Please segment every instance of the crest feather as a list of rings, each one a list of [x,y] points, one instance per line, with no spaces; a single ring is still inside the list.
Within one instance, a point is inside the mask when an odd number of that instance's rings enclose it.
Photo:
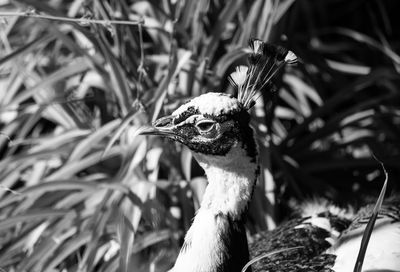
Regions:
[[[287,64],[293,64],[297,63],[298,60],[296,55],[291,51],[289,50],[284,60]]]
[[[229,80],[233,86],[240,88],[245,82],[247,77],[248,67],[246,66],[237,66],[235,72],[231,73],[228,79],[230,79]]]
[[[256,98],[255,97],[259,92],[265,89],[269,92],[268,95],[272,95],[273,91],[273,86],[272,79],[285,64],[293,64],[297,62],[297,57],[293,52],[279,46],[265,43],[263,41],[256,39],[250,39],[249,45],[253,52],[248,57],[249,66],[246,70],[243,66],[238,67],[234,73],[232,73],[229,79],[234,87],[238,88],[238,100],[248,111],[255,103]]]
[[[254,54],[262,54],[264,46],[264,42],[260,40],[256,39],[250,39],[249,41],[249,45],[251,49],[252,49]]]

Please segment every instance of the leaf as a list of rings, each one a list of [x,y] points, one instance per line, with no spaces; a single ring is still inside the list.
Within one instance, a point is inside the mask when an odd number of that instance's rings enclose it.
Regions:
[[[32,51],[39,45],[50,43],[49,42],[55,38],[48,34],[45,34],[45,35],[38,37],[19,48],[11,53],[5,56],[0,59],[0,66],[12,60],[20,55],[25,54],[30,51]]]
[[[45,222],[41,224],[37,227],[31,232],[30,233],[24,246],[24,250],[31,253],[33,251],[35,244],[36,243],[37,243],[39,239],[43,234],[43,233],[49,225],[49,223],[50,222],[46,221]]]
[[[80,73],[87,71],[90,67],[86,59],[81,58],[74,61],[74,62],[65,67],[59,69],[48,76],[40,80],[36,85],[29,89],[19,93],[12,101],[7,107],[20,104],[24,101],[30,98],[39,90],[47,88],[50,85],[67,78]]]
[[[70,212],[54,225],[54,227],[48,230],[51,234],[44,237],[42,236],[40,241],[36,247],[32,254],[24,258],[18,267],[22,271],[26,271],[30,270],[35,271],[42,271],[44,265],[53,255],[57,248],[62,245],[63,241],[68,238],[76,232],[75,228],[70,228],[67,232],[63,232],[69,227],[75,218],[75,214]]]
[[[371,216],[365,229],[364,232],[362,239],[360,248],[355,265],[353,272],[361,272],[366,252],[370,238],[371,237],[376,220],[383,202],[386,191],[388,180],[388,174],[384,166],[384,164],[375,157],[374,157],[380,164],[382,168],[385,175],[385,180],[383,185],[379,196],[377,200]]]
[[[367,87],[372,85],[378,81],[391,76],[391,74],[386,71],[380,70],[376,70],[365,76],[361,76],[344,88],[338,92],[321,106],[313,111],[311,115],[306,118],[303,122],[291,130],[287,137],[283,140],[282,145],[286,145],[289,140],[297,136],[306,130],[307,130],[310,123],[319,118],[323,117],[327,114],[334,111],[335,107],[355,96],[358,92],[363,90]]]
[[[280,1],[278,2],[279,4],[275,11],[274,16],[274,23],[277,23],[284,15],[292,5],[295,1],[296,0],[287,0],[283,1]]]
[[[219,79],[220,78],[221,78],[228,73],[228,71],[229,67],[242,58],[247,54],[244,48],[234,48],[236,49],[229,50],[225,55],[218,59],[218,61],[215,67],[215,72]]]
[[[121,135],[130,124],[137,116],[143,109],[141,104],[137,103],[135,103],[135,104],[129,112],[122,120],[117,130],[111,138],[104,149],[103,156],[105,156],[111,147],[115,142]],[[138,135],[143,131],[144,127],[135,130],[135,132],[131,135],[130,136],[134,138]]]
[[[68,162],[75,162],[79,160],[83,157],[92,149],[97,145],[104,139],[108,137],[111,131],[113,130],[119,125],[120,121],[119,119],[116,119],[106,124],[93,133],[89,136],[84,139],[78,144],[76,146],[72,152],[68,159]]]
[[[213,58],[219,41],[221,37],[221,34],[226,27],[229,21],[234,17],[237,12],[243,5],[243,0],[232,0],[224,6],[224,8],[219,15],[217,21],[212,30],[207,46],[204,47],[201,53],[202,58],[206,58],[211,59]]]
[[[164,241],[171,239],[174,235],[172,231],[168,229],[164,229],[164,230],[153,231],[153,232],[147,234],[142,236],[143,237],[138,238],[132,248],[132,253],[137,253],[151,246],[161,242]]]
[[[346,28],[338,27],[334,30],[340,34],[346,36],[359,42],[367,44],[374,47],[379,50],[394,62],[397,66],[400,65],[400,57],[398,54],[385,44],[382,44],[375,40],[369,36],[360,32],[350,29]]]
[[[116,156],[121,154],[121,148],[117,147],[113,147],[110,151],[106,157],[102,157],[103,151],[94,152],[82,159],[67,163],[62,167],[45,178],[46,181],[65,179],[70,178],[89,167],[97,164],[103,160]]]
[[[125,115],[128,113],[132,103],[132,96],[124,73],[123,68],[114,55],[113,55],[109,45],[101,39],[98,39],[98,44],[101,49],[105,59],[110,66],[110,73],[111,83],[113,88],[113,92],[117,98],[121,109],[121,114]]]
[[[183,52],[179,51],[175,52],[176,49],[173,46],[172,51],[172,55],[170,59],[168,74],[164,79],[159,89],[157,89],[155,96],[159,98],[155,104],[154,115],[153,113],[152,122],[154,122],[158,116],[162,104],[166,94],[169,87],[170,89],[172,79],[178,76],[178,75],[186,64],[190,59],[192,55],[191,51],[184,50]],[[179,53],[179,55],[175,55]],[[179,61],[177,58],[179,57]]]
[[[370,73],[371,71],[371,67],[366,66],[347,63],[330,60],[327,59],[326,61],[329,67],[330,67],[343,73],[355,74],[362,75],[366,75]]]
[[[133,157],[129,165],[128,171],[131,172],[144,160],[147,154],[146,153],[148,145],[147,146],[147,141],[142,141],[137,148]]]
[[[121,214],[120,212],[118,224],[118,229],[120,248],[120,271],[123,272],[128,272],[129,270],[129,262],[133,247],[134,237],[134,231],[132,226],[129,221],[122,212]]]
[[[197,177],[190,180],[190,185],[192,190],[194,194],[194,198],[195,206],[196,209],[200,208],[200,205],[202,201],[205,191],[207,187],[208,183],[207,179],[204,177]]]
[[[0,221],[0,230],[5,230],[3,229],[14,227],[19,223],[31,222],[33,220],[41,220],[55,217],[59,217],[64,215],[68,213],[68,211],[60,210],[52,210],[48,209],[48,210],[43,209],[41,210],[35,211],[31,211],[27,214],[15,216],[10,218],[6,219]]]
[[[286,74],[283,76],[283,80],[287,83],[288,83],[291,88],[292,92],[294,92],[296,96],[300,96],[301,95],[308,98],[312,101],[319,106],[322,106],[323,102],[317,90],[308,84],[303,80],[297,76],[295,76],[290,74]],[[300,100],[299,103],[301,102]]]
[[[85,232],[82,232],[78,235],[67,241],[60,246],[60,249],[51,261],[46,267],[47,268],[43,271],[46,272],[53,272],[56,266],[57,266],[70,256],[77,252],[81,247],[90,242],[91,238],[91,232],[87,231],[83,231]]]
[[[190,150],[188,148],[184,147],[182,150],[181,155],[181,164],[182,170],[186,180],[189,181],[191,178],[191,170],[192,158],[192,154]]]
[[[87,243],[83,256],[79,264],[80,269],[84,268],[89,271],[93,271],[95,266],[95,257],[101,241],[102,236],[105,232],[105,228],[106,224],[110,221],[110,217],[112,216],[112,210],[108,209],[104,210],[105,208],[104,202],[108,200],[108,196],[111,194],[107,194],[103,202],[99,205],[97,207],[95,211],[92,216],[94,225],[89,227],[92,233],[90,242]]]
[[[30,144],[33,146],[30,150],[32,153],[59,148],[67,143],[78,142],[79,139],[89,135],[90,130],[73,129],[64,132],[58,135],[46,136],[30,139],[29,138],[24,140],[15,141],[15,145]]]

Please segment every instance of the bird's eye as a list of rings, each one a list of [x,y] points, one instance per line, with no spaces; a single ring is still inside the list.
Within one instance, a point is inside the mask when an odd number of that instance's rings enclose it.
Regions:
[[[211,131],[215,124],[215,122],[214,121],[204,120],[206,121],[201,121],[197,123],[196,124],[197,129],[201,132],[207,132]]]

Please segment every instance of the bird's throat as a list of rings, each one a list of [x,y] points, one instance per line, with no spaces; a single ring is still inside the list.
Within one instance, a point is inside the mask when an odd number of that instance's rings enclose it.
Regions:
[[[247,208],[252,196],[253,189],[258,175],[258,164],[246,156],[235,159],[224,165],[223,159],[220,159],[219,163],[209,163],[198,160],[205,171],[208,179],[208,184],[201,203],[201,209],[206,209],[215,214],[222,214],[227,215],[236,220],[241,219],[247,211]]]

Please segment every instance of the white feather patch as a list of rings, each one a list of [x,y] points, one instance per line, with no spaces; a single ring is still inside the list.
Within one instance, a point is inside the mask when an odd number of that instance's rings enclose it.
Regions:
[[[202,271],[214,271],[216,266],[221,261],[217,258],[221,255],[220,248],[220,241],[218,240],[219,234],[219,229],[223,229],[227,226],[220,225],[224,223],[216,218],[212,211],[205,209],[200,209],[197,214],[190,229],[189,229],[184,240],[190,243],[186,250],[182,250],[178,257],[174,266],[169,272]]]
[[[252,43],[251,48],[253,49],[253,53],[257,54],[262,52],[260,52],[261,47],[264,43],[263,41],[256,39],[252,41]]]
[[[198,110],[202,114],[207,114],[216,116],[233,112],[234,111],[238,111],[240,108],[240,104],[237,99],[226,94],[220,93],[210,92],[199,96],[184,104],[174,111],[173,115],[179,116],[186,111],[191,107]]]
[[[322,198],[315,198],[317,199],[312,199],[308,201],[305,201],[301,203],[291,203],[291,206],[300,208],[296,208],[300,211],[302,217],[314,216],[321,213],[328,212],[333,215],[342,218],[349,219],[349,220],[353,219],[355,215],[351,206],[346,209],[341,208],[333,204],[327,200]]]
[[[296,63],[298,59],[296,55],[291,51],[289,50],[286,56],[285,57],[284,61],[288,64],[292,64]]]
[[[296,228],[303,228],[307,227],[307,224],[314,226],[318,228],[323,229],[329,233],[330,237],[325,239],[330,243],[333,244],[335,239],[337,239],[340,235],[340,233],[332,227],[329,218],[314,216],[306,220],[301,224],[295,227]]]
[[[225,156],[213,156],[196,153],[193,154],[194,156],[206,173],[209,183],[203,198],[202,207],[212,210],[215,214],[223,213],[224,214],[231,214],[234,218],[241,215],[243,211],[247,206],[251,198],[252,189],[256,179],[256,175],[257,163],[253,162],[250,157],[247,156],[246,151],[242,148],[240,144],[236,144]]]
[[[240,87],[241,86],[245,83],[247,76],[248,67],[246,66],[238,66],[235,71],[230,75],[229,80],[231,81],[232,85]]]

